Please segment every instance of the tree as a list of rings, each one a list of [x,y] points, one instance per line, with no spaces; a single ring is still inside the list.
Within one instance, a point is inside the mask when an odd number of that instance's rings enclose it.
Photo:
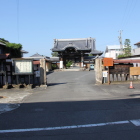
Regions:
[[[10,42],[4,39],[5,38],[0,38],[0,42],[5,44],[8,43]]]
[[[6,46],[6,53],[10,53],[11,58],[18,58],[22,56],[21,52],[22,46],[21,44],[11,43],[3,38],[0,38],[0,42],[4,43]]]
[[[125,39],[124,46],[124,51],[126,56],[131,56],[131,52],[130,39]]]
[[[130,39],[125,39],[124,46],[124,53],[119,55],[118,54],[118,58],[131,56],[131,52]]]
[[[93,56],[93,54],[88,54],[88,56]]]
[[[53,52],[51,53],[52,57],[58,57],[58,52]]]
[[[6,43],[6,53],[10,53],[11,58],[20,58],[22,56],[21,53],[22,45],[21,44],[11,43]]]
[[[66,67],[69,68],[73,63],[71,60],[66,60]]]

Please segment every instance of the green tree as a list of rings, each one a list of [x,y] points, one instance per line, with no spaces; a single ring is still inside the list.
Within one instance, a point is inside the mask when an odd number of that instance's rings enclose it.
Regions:
[[[71,60],[66,60],[66,67],[69,68],[73,63]]]
[[[21,53],[22,45],[21,44],[11,43],[3,38],[0,38],[0,42],[4,43],[6,46],[6,53],[10,53],[11,58],[20,58],[21,57]]]
[[[8,43],[10,42],[4,39],[5,38],[0,38],[0,42],[5,44]]]
[[[93,54],[88,54],[88,56],[93,56]]]
[[[58,57],[58,52],[53,52],[51,53],[52,57]]]
[[[118,54],[118,58],[126,57],[131,56],[131,50],[130,39],[125,39],[124,46],[124,53],[119,55]]]
[[[130,39],[125,39],[124,46],[124,54],[127,56],[131,56],[131,50]]]
[[[21,53],[22,45],[21,44],[11,43],[6,43],[6,53],[10,53],[11,58],[20,58],[21,57]]]

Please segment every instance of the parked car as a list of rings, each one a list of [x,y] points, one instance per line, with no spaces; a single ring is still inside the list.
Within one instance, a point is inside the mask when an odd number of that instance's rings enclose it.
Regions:
[[[92,70],[94,70],[94,65],[92,64],[90,64],[89,71]]]

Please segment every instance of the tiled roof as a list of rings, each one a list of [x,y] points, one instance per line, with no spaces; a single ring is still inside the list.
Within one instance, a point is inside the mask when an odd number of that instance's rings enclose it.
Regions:
[[[29,57],[44,57],[44,56],[37,53],[31,56]]]
[[[35,54],[29,57],[38,58],[45,58],[49,59],[50,57],[38,54],[38,53]]]
[[[138,42],[133,45],[140,45],[140,42]]]
[[[0,42],[0,45],[2,45],[6,46],[4,43]]]

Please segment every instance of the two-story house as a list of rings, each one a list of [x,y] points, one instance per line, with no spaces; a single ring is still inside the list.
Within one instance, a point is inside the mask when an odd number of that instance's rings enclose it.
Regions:
[[[133,55],[140,55],[140,42],[138,42],[134,44],[136,47],[134,50],[133,48],[131,52],[132,54]]]
[[[9,58],[9,54],[6,53],[6,45],[4,43],[0,42],[0,86],[4,86],[2,85],[6,84],[7,80],[8,82],[8,77],[9,73],[8,72],[10,68],[11,64],[9,65],[8,61],[7,63],[6,60],[7,59]],[[11,72],[10,75],[11,77]]]
[[[122,53],[121,52],[120,45],[108,45],[107,47],[106,45],[105,56],[106,57],[112,57],[113,59],[117,59],[118,55]],[[124,49],[124,46],[123,47]]]

